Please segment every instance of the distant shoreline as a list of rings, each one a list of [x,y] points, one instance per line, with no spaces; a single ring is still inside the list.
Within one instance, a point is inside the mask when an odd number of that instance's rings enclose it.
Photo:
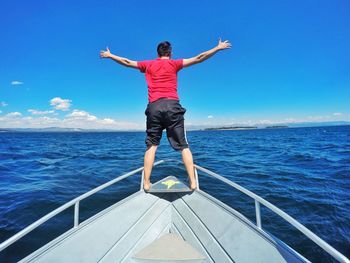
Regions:
[[[235,130],[247,130],[264,129],[277,129],[292,128],[286,125],[274,125],[272,126],[260,127],[254,126],[240,127],[242,126],[234,127],[226,127],[212,128],[208,128],[202,130],[206,131],[214,131]],[[313,127],[315,127],[314,125]]]
[[[208,128],[187,128],[187,132],[196,131],[222,131],[245,130],[257,130],[278,129],[301,128],[327,127],[346,126],[350,126],[350,123],[345,123],[333,124],[321,123],[318,125],[314,124],[312,125],[302,124],[296,125],[298,124],[292,125],[283,125],[261,126],[262,127],[254,126],[233,126],[213,128],[214,127]],[[107,133],[118,132],[145,132],[145,130],[122,130],[100,129],[90,129],[64,128],[53,127],[49,128],[0,128],[0,133],[9,133],[13,132],[20,133],[42,132],[49,133],[92,133],[97,132],[103,133],[103,132]]]
[[[203,129],[206,131],[217,130],[243,130],[258,129],[258,127],[254,126],[246,126],[248,127],[240,126],[237,126],[233,127],[225,127],[211,128],[207,128]]]

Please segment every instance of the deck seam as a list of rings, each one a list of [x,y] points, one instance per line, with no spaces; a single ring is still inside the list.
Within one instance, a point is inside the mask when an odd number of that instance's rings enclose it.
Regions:
[[[266,230],[262,228],[260,229],[249,219],[243,215],[243,214],[236,210],[232,207],[224,203],[216,198],[201,190],[198,191],[199,195],[200,194],[209,201],[215,205],[216,205],[223,209],[236,218],[236,219],[241,221],[242,223],[247,224],[250,229],[254,231],[258,234],[266,241],[276,248],[276,250],[278,246],[288,253],[291,253],[303,262],[310,262],[310,261],[293,248],[291,247],[282,240],[281,240]]]
[[[116,208],[123,205],[126,202],[136,197],[140,194],[140,191],[138,191],[125,198],[106,208],[82,222],[81,222],[77,228],[72,227],[68,230],[59,236],[50,241],[50,242],[37,250],[34,251],[19,261],[20,262],[31,262],[31,261],[40,259],[43,255],[49,252],[53,249],[54,249],[67,239],[71,237],[73,234],[77,234],[90,224],[101,217],[106,215]],[[52,243],[51,245],[49,244]]]
[[[158,234],[156,239],[158,239],[160,236],[164,231],[166,229],[170,230],[171,223],[172,222],[168,223],[166,227],[162,229],[162,231]]]
[[[203,249],[203,250],[205,253],[207,257],[207,259],[214,263],[215,262],[209,254],[207,250],[205,248],[201,242],[189,226],[188,226],[190,230],[193,234],[194,236],[197,240]],[[185,239],[183,235],[182,235],[177,226],[173,223],[170,224],[174,227],[174,228],[177,233],[177,234],[181,236],[184,241]],[[183,219],[180,214],[181,221],[182,220],[186,223],[184,219]]]
[[[175,224],[174,224],[172,221],[171,226],[173,226],[178,235],[179,235],[184,239],[185,239]]]
[[[181,199],[182,201],[192,214],[197,218],[200,223],[204,228],[208,232],[215,242],[232,262],[236,262],[234,260],[227,252],[212,233],[203,222],[194,211],[186,202],[183,198],[182,196]]]
[[[186,221],[179,212],[173,204],[173,206],[174,210],[177,214],[179,217],[185,224],[189,229],[190,231],[199,243],[201,246],[203,250],[210,259],[212,262],[216,262],[215,261],[209,253],[201,241],[193,230],[188,224]],[[180,232],[176,226],[177,225],[173,224],[178,232]]]
[[[128,233],[133,229],[138,222],[146,216],[149,212],[150,211],[155,207],[158,202],[159,204],[160,199],[157,199],[151,206],[151,207],[146,210],[130,228],[114,243],[101,257],[98,261],[99,262],[116,246],[119,242],[123,240]]]
[[[260,229],[250,220],[242,214],[233,208],[224,203],[219,200],[216,200],[216,198],[203,191],[200,190],[198,193],[200,194],[209,201],[213,204],[223,209],[230,214],[243,223],[248,225],[252,230],[256,232],[263,238],[272,245],[276,247],[277,243],[270,233],[266,232],[264,229]],[[218,201],[220,202],[215,202]]]
[[[120,261],[121,262],[122,262],[126,259],[141,240],[144,235],[149,231],[152,226],[157,220],[161,215],[163,215],[167,209],[167,208],[171,206],[171,204],[168,204],[162,212],[163,213],[160,213],[157,217],[146,230],[141,236],[139,239],[128,252]],[[164,227],[160,233],[162,233],[164,229],[166,229],[168,226],[169,228],[170,222],[165,228]],[[158,235],[156,239],[160,236]]]

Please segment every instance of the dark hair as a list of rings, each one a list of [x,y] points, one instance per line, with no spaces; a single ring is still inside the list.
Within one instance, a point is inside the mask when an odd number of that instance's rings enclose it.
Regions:
[[[159,57],[166,56],[170,56],[172,51],[172,48],[170,42],[166,41],[159,43],[157,47],[157,52],[159,56]]]

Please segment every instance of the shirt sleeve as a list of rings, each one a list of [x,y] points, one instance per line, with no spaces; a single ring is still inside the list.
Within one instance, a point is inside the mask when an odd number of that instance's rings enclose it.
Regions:
[[[183,67],[183,59],[177,59],[176,61],[175,59],[176,71],[176,72],[180,71]]]
[[[145,73],[146,70],[149,63],[149,61],[138,61],[137,64],[138,69],[139,67],[140,72]]]

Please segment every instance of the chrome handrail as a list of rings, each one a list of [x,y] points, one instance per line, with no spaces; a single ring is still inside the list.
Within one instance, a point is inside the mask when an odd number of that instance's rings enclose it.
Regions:
[[[194,165],[197,184],[199,187],[199,183],[197,169],[227,184],[245,194],[255,200],[255,206],[256,224],[259,229],[262,229],[260,204],[265,206],[288,222],[332,256],[340,262],[350,263],[350,260],[311,231],[297,221],[286,213],[261,197],[243,187],[236,183],[235,183],[224,177],[198,165]],[[79,196],[63,205],[36,221],[19,232],[2,243],[0,245],[0,252],[27,234],[45,222],[73,205],[74,205],[74,228],[79,227],[79,205],[80,201],[103,189],[124,179],[141,171],[142,171],[141,180],[140,191],[142,191],[143,173],[144,167],[139,168],[134,170],[116,178]],[[155,162],[154,166],[167,162],[174,162],[181,163],[180,161],[172,159],[167,159]]]
[[[96,193],[97,192],[102,190],[109,186],[110,186],[124,179],[141,171],[143,171],[144,167],[139,168],[134,170],[116,178],[109,181],[77,197],[49,213],[33,223],[14,235],[0,244],[0,252],[24,236],[39,226],[58,214],[65,210],[74,205],[74,228],[79,227],[79,203],[84,199]],[[154,167],[155,166],[164,162],[164,160],[161,160],[154,163]]]
[[[262,229],[260,204],[261,204],[268,208],[296,228],[320,247],[340,262],[350,263],[350,260],[326,242],[311,231],[289,215],[277,207],[261,197],[243,187],[238,184],[233,182],[226,178],[207,169],[197,165],[194,165],[196,169],[197,169],[223,182],[245,194],[255,200],[255,208],[256,224],[259,229]]]

